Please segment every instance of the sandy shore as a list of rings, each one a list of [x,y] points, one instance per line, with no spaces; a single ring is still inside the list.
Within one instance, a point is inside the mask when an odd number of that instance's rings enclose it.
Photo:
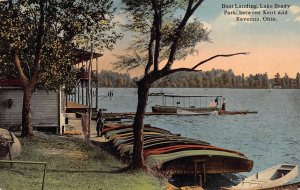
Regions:
[[[78,135],[72,135],[72,136],[83,139],[85,138],[82,132],[81,119],[82,118],[76,118],[75,114],[73,113],[68,113],[67,112],[66,117],[70,118],[68,120],[68,124],[66,124],[65,131],[69,131],[80,132],[80,134]],[[106,139],[103,137],[97,137],[96,126],[96,121],[92,120],[91,123],[91,140],[101,142],[106,142]]]

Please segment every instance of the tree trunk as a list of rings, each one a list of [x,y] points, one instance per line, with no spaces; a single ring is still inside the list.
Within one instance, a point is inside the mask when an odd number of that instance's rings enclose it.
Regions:
[[[144,137],[143,139],[144,121],[144,117],[147,103],[149,88],[150,90],[150,84],[148,81],[140,80],[138,84],[138,104],[133,126],[134,126],[133,133],[134,131],[134,139],[133,154],[132,167],[135,169],[141,168],[145,168],[144,162],[143,151]]]
[[[21,134],[23,137],[34,136],[32,124],[31,106],[31,97],[32,99],[33,88],[25,85],[23,88],[24,93],[23,94],[23,100],[22,117],[22,134]]]

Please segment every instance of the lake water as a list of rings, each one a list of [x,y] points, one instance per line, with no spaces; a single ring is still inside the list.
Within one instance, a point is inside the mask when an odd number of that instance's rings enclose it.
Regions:
[[[248,176],[275,165],[283,163],[287,163],[300,165],[300,90],[270,89],[205,89],[199,88],[169,89],[171,88],[163,89],[151,89],[150,92],[160,92],[189,95],[221,95],[226,98],[226,110],[245,110],[258,111],[258,114],[238,115],[200,116],[146,116],[145,122],[171,131],[189,137],[206,141],[213,145],[242,152],[250,159],[254,161],[254,167],[250,173],[244,173],[242,174]],[[137,100],[136,89],[116,89],[100,88],[100,94],[104,99],[99,102],[100,106],[108,109],[108,112],[133,112],[136,110]],[[162,103],[162,97],[149,97],[147,111],[151,111],[151,106]],[[105,97],[109,90],[113,90],[114,96],[110,99]],[[299,175],[293,182],[300,181]],[[196,104],[198,102],[190,102]]]

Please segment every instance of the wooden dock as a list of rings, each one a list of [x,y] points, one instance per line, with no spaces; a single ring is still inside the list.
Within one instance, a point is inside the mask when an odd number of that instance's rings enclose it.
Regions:
[[[104,112],[103,114],[104,118],[121,119],[130,119],[135,117],[136,112]],[[254,114],[258,112],[250,112],[241,111],[237,112],[223,112],[218,115],[239,115]],[[177,115],[177,113],[169,113],[151,112],[146,112],[145,115],[148,116],[158,116],[173,115]],[[67,111],[69,113],[76,113],[77,117],[79,117],[80,113],[82,113],[88,108],[80,108],[71,110]],[[96,119],[97,115],[97,111],[95,110],[93,110],[93,112],[92,119]],[[191,115],[186,115],[189,116],[193,116]]]
[[[248,110],[242,111],[224,111],[220,110],[219,113],[219,115],[239,115],[254,114],[259,113],[256,111],[246,111]],[[135,116],[136,112],[129,112],[113,113],[107,113],[107,112],[103,114],[109,116],[131,116],[129,117]],[[167,112],[166,113],[162,112],[147,112],[144,114],[149,116],[162,115],[177,115],[177,113],[173,113]]]
[[[84,105],[69,101],[67,101],[66,106],[66,112],[69,113],[77,113],[75,112],[81,113],[85,112],[86,109],[88,109],[88,106]],[[103,112],[105,118],[106,117],[134,117],[136,113],[137,112],[114,112],[116,113],[110,112]],[[226,111],[220,110],[218,111],[219,115],[238,115],[255,114],[258,112],[256,111],[250,111],[246,110],[240,111]],[[177,113],[175,112],[147,112],[144,114],[148,116],[161,115],[177,115]],[[97,112],[96,108],[93,108],[93,118],[96,117]]]
[[[71,101],[67,101],[66,104],[66,112],[69,113],[74,113],[79,112],[84,113],[87,108],[88,110],[88,106],[81,104],[76,103]],[[96,111],[96,109],[92,109],[95,111]]]
[[[88,110],[88,106],[81,104],[76,103],[71,101],[67,101],[66,106],[66,112],[69,113],[75,113],[77,112],[84,113],[87,108]],[[107,117],[127,117],[125,116],[131,117],[135,116],[136,112],[114,112],[116,113],[110,112],[103,112],[104,116]],[[176,115],[176,113],[162,113],[146,112],[145,115]],[[97,113],[97,111],[94,107],[93,111],[93,115]]]

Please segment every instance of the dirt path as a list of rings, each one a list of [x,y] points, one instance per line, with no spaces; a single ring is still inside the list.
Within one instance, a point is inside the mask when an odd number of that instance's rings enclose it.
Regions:
[[[80,134],[78,135],[72,135],[72,136],[77,138],[84,139],[84,135],[82,133],[81,118],[76,118],[76,117],[74,113],[68,113],[65,115],[69,118],[68,123],[66,126],[65,131],[69,131],[80,132]],[[96,121],[92,120],[91,125],[91,141],[102,142],[106,142],[106,139],[103,137],[97,137],[96,126]]]

